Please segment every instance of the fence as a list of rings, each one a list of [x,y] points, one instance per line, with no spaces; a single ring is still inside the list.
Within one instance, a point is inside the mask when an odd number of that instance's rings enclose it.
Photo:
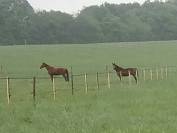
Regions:
[[[91,80],[95,80],[94,82],[96,83],[96,87],[99,91],[101,83],[100,81],[101,76],[104,76],[106,80],[106,84],[107,88],[111,88],[111,79],[110,75],[113,74],[117,74],[113,71],[109,71],[108,67],[106,65],[106,71],[104,72],[89,73],[73,74],[73,71],[71,67],[71,71],[70,75],[71,83],[71,94],[74,95],[75,85],[74,79],[78,77],[82,78],[85,90],[86,95],[87,94],[89,90],[88,76],[90,76],[95,77],[95,78]],[[156,67],[152,68],[139,68],[138,71],[140,72],[136,72],[136,75],[139,75],[139,80],[141,76],[142,78],[140,79],[144,81],[149,80],[160,80],[167,79],[170,72],[177,72],[176,69],[177,71],[176,67],[170,67],[167,66],[163,67],[159,67],[161,68]],[[32,95],[34,103],[36,100],[36,80],[39,79],[51,79],[48,77],[25,77],[27,78],[21,77],[0,77],[1,80],[5,80],[6,82],[6,91],[7,103],[9,104],[11,100],[11,97],[12,95],[10,86],[11,80],[21,79],[19,80],[26,79],[31,80],[32,84]],[[61,77],[54,77],[52,83],[52,88],[53,98],[55,101],[56,97],[56,94],[55,79]],[[128,84],[131,85],[132,85],[131,77],[129,72]]]

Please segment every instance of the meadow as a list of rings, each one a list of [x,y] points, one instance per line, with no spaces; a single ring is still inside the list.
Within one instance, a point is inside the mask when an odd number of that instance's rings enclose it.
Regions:
[[[101,88],[97,89],[95,78],[96,72],[105,72],[106,66],[112,71],[112,61],[124,67],[153,68],[164,66],[177,66],[176,56],[177,58],[177,41],[166,41],[162,42],[153,42],[115,43],[93,44],[37,45],[17,46],[18,45],[8,46],[0,46],[0,63],[2,70],[0,73],[0,77],[31,77],[31,79],[14,79],[10,80],[11,96],[11,100],[9,105],[7,104],[6,91],[6,79],[0,79],[0,133],[172,133],[177,132],[177,81],[177,68],[173,67],[169,72],[167,78],[156,80],[157,79],[150,80],[148,76],[145,82],[140,71],[138,86],[133,79],[130,86],[126,77],[121,83],[115,73],[111,73],[110,77],[111,81],[111,88],[108,89],[106,77],[103,73],[99,78]],[[51,65],[61,67],[72,68],[74,74],[88,73],[88,94],[85,93],[84,77],[74,77],[74,96],[71,92],[71,82],[67,83],[62,77],[55,80],[57,92],[55,102],[53,99],[51,79],[37,79],[36,88],[36,104],[33,103],[32,90],[32,77],[49,77],[45,69],[38,69],[43,61]]]

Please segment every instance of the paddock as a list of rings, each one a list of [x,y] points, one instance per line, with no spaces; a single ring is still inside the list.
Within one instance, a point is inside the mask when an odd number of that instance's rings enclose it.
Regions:
[[[0,132],[12,132],[18,127],[17,132],[29,132],[33,130],[41,132],[117,132],[124,133],[155,132],[159,133],[176,132],[176,119],[177,102],[176,98],[177,90],[177,84],[176,79],[177,71],[175,58],[177,57],[177,48],[176,41],[170,41],[166,42],[153,42],[125,43],[87,44],[61,45],[47,45],[7,46],[0,48],[0,78],[0,110],[1,124]],[[47,62],[52,65],[58,67],[68,67],[73,79],[69,83],[65,82],[63,78],[56,76],[53,84],[46,71],[38,69],[42,62]],[[120,65],[125,68],[128,67],[137,67],[139,72],[139,81],[136,85],[133,78],[123,77],[122,83],[112,69],[112,61]],[[72,68],[72,75],[71,72],[71,66]]]
[[[48,98],[49,97],[55,101],[56,97],[60,97],[61,93],[64,91],[71,94],[72,95],[76,94],[77,95],[78,90],[79,91],[86,94],[90,92],[91,91],[96,93],[99,91],[106,89],[111,89],[113,85],[115,87],[116,84],[118,90],[120,87],[125,86],[129,86],[127,87],[135,86],[140,86],[144,84],[146,82],[161,82],[164,80],[169,80],[176,75],[177,75],[177,66],[172,66],[150,67],[138,68],[138,76],[137,74],[138,80],[138,84],[136,85],[136,84],[132,76],[130,75],[127,77],[122,77],[122,81],[120,81],[116,74],[117,73],[110,69],[113,69],[107,65],[105,71],[92,73],[86,73],[88,72],[77,74],[73,71],[73,67],[71,67],[70,74],[70,79],[71,79],[70,83],[64,83],[63,77],[59,76],[54,76],[52,82],[50,81],[50,77],[16,77],[0,77],[1,87],[0,87],[3,93],[4,92],[2,97],[4,97],[3,99],[7,98],[7,104],[10,104],[10,102],[15,102],[15,97],[16,99],[19,95],[21,100],[25,99],[26,97],[30,98],[26,100],[31,100],[35,103],[37,98],[36,97],[40,98],[40,94],[41,95],[45,94]],[[43,89],[42,85],[44,84],[46,85]],[[31,95],[31,98],[28,97]],[[17,93],[20,92],[20,94]],[[0,100],[3,101],[5,100]]]

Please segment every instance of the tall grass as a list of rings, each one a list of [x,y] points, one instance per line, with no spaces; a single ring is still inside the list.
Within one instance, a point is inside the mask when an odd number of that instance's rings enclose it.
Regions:
[[[31,79],[21,80],[11,80],[10,84],[12,96],[10,105],[7,105],[6,92],[6,80],[0,80],[0,132],[5,133],[60,133],[108,133],[173,133],[177,131],[176,127],[177,123],[176,117],[177,113],[177,102],[176,98],[177,94],[176,71],[170,71],[167,79],[151,80],[148,78],[145,82],[140,75],[140,81],[137,86],[132,78],[131,87],[128,83],[128,79],[124,77],[122,84],[114,73],[110,75],[111,83],[111,89],[107,87],[106,75],[100,75],[100,88],[97,90],[96,81],[96,72],[104,72],[107,64],[112,71],[111,63],[115,62],[125,67],[158,67],[167,65],[172,66],[177,66],[177,62],[174,61],[177,56],[177,48],[176,41],[171,41],[167,42],[153,42],[131,43],[94,44],[84,45],[79,44],[75,45],[60,45],[14,46],[0,47],[0,63],[3,67],[3,72],[0,76],[21,77],[31,77]],[[52,82],[48,79],[43,79],[37,80],[36,93],[36,105],[34,105],[32,97],[32,76],[48,76],[46,70],[40,70],[39,67],[42,62],[45,62],[55,66],[61,66],[69,68],[72,66],[75,74],[88,72],[88,93],[85,95],[84,77],[75,77],[74,88],[75,94],[72,97],[70,83],[66,83],[63,78],[55,80],[57,92],[55,101],[53,100],[52,87]]]

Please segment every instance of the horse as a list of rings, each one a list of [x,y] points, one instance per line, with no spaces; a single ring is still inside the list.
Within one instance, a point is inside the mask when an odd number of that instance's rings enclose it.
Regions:
[[[62,75],[64,77],[65,81],[68,81],[69,83],[69,74],[67,69],[65,68],[56,68],[45,63],[41,63],[43,64],[39,67],[41,68],[39,69],[46,68],[46,70],[47,70],[49,75],[50,75],[51,80],[53,81],[53,76],[56,75]]]
[[[136,68],[123,68],[119,66],[114,63],[112,63],[113,67],[113,68],[116,72],[119,78],[120,78],[120,82],[122,80],[122,76],[127,76],[132,75],[134,78],[137,84],[138,69]]]

